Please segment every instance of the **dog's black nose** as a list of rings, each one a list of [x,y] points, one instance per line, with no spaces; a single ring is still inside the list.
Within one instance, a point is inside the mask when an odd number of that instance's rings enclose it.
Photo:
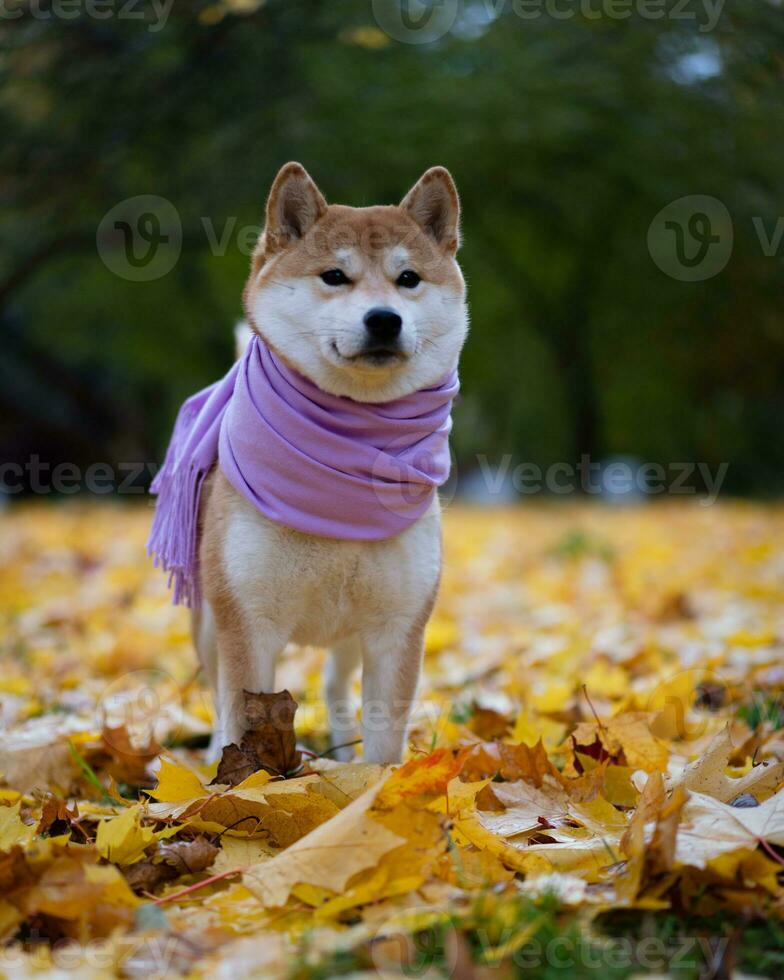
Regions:
[[[369,310],[364,317],[364,323],[368,332],[371,343],[381,345],[393,344],[398,338],[402,328],[402,317],[391,308],[377,307]]]

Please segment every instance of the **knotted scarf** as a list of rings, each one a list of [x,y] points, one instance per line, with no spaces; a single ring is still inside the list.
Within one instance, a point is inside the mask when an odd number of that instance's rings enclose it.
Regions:
[[[456,371],[449,374],[439,384],[386,403],[370,404],[326,393],[280,360],[257,335],[252,338],[242,357],[221,380],[190,397],[180,409],[165,460],[150,489],[159,497],[147,550],[169,574],[174,603],[199,606],[198,537],[199,500],[203,481],[216,462],[233,487],[269,519],[307,534],[340,539],[372,541],[394,536],[412,524],[428,509],[436,489],[446,481],[450,468],[448,439],[451,428],[451,406],[459,386]]]

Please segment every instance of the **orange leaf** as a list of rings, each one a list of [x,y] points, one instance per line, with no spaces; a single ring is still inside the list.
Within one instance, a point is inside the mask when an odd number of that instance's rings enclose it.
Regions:
[[[416,796],[436,796],[445,793],[449,781],[459,774],[470,750],[464,749],[457,752],[442,748],[425,757],[412,759],[394,772],[383,787],[376,802],[376,809],[391,808],[405,799]]]

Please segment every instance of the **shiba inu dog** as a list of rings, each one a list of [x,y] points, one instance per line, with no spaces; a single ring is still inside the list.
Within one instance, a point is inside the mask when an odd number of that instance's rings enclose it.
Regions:
[[[365,761],[399,763],[405,746],[407,725],[420,671],[425,627],[435,600],[441,569],[440,509],[435,493],[425,513],[398,534],[382,540],[345,540],[302,533],[266,517],[233,487],[217,467],[208,478],[201,498],[199,564],[203,603],[193,614],[194,640],[215,695],[217,723],[209,754],[217,759],[223,746],[240,740],[244,727],[242,691],[274,692],[276,659],[287,642],[330,647],[325,689],[334,746],[343,746],[360,738],[349,693],[355,670],[362,664],[362,742]],[[455,256],[459,245],[459,201],[450,173],[439,166],[427,171],[397,206],[353,207],[329,205],[303,166],[290,162],[276,175],[266,206],[266,224],[254,253],[244,297],[248,336],[255,332],[283,363],[328,394],[358,402],[381,405],[433,386],[456,367],[468,328],[465,284]],[[349,758],[351,748],[337,749],[337,758]]]

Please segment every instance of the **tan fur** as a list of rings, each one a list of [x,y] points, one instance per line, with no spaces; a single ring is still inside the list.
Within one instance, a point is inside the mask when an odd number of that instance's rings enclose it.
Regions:
[[[440,515],[437,499],[426,514],[401,534],[379,542],[353,542],[309,536],[268,520],[215,471],[203,495],[200,562],[204,607],[192,624],[205,671],[216,692],[217,722],[211,753],[215,758],[223,745],[242,737],[242,690],[273,691],[276,656],[289,641],[333,647],[327,674],[327,704],[335,745],[351,741],[357,736],[350,698],[351,676],[363,664],[363,758],[377,762],[399,762],[405,745],[406,727],[419,676],[425,627],[435,600],[441,566]],[[466,331],[465,288],[454,255],[459,243],[457,194],[450,176],[440,167],[427,172],[397,207],[382,206],[359,209],[328,205],[301,165],[287,164],[275,180],[267,204],[266,227],[254,255],[244,299],[250,325],[285,360],[324,390],[361,400],[382,402],[435,383],[456,364]],[[389,364],[367,363],[352,351],[362,334],[362,313],[372,305],[391,305],[403,316],[402,355]],[[322,271],[343,266],[350,274],[351,284],[333,288],[320,281]],[[409,292],[395,284],[402,267],[419,272],[423,283]]]

